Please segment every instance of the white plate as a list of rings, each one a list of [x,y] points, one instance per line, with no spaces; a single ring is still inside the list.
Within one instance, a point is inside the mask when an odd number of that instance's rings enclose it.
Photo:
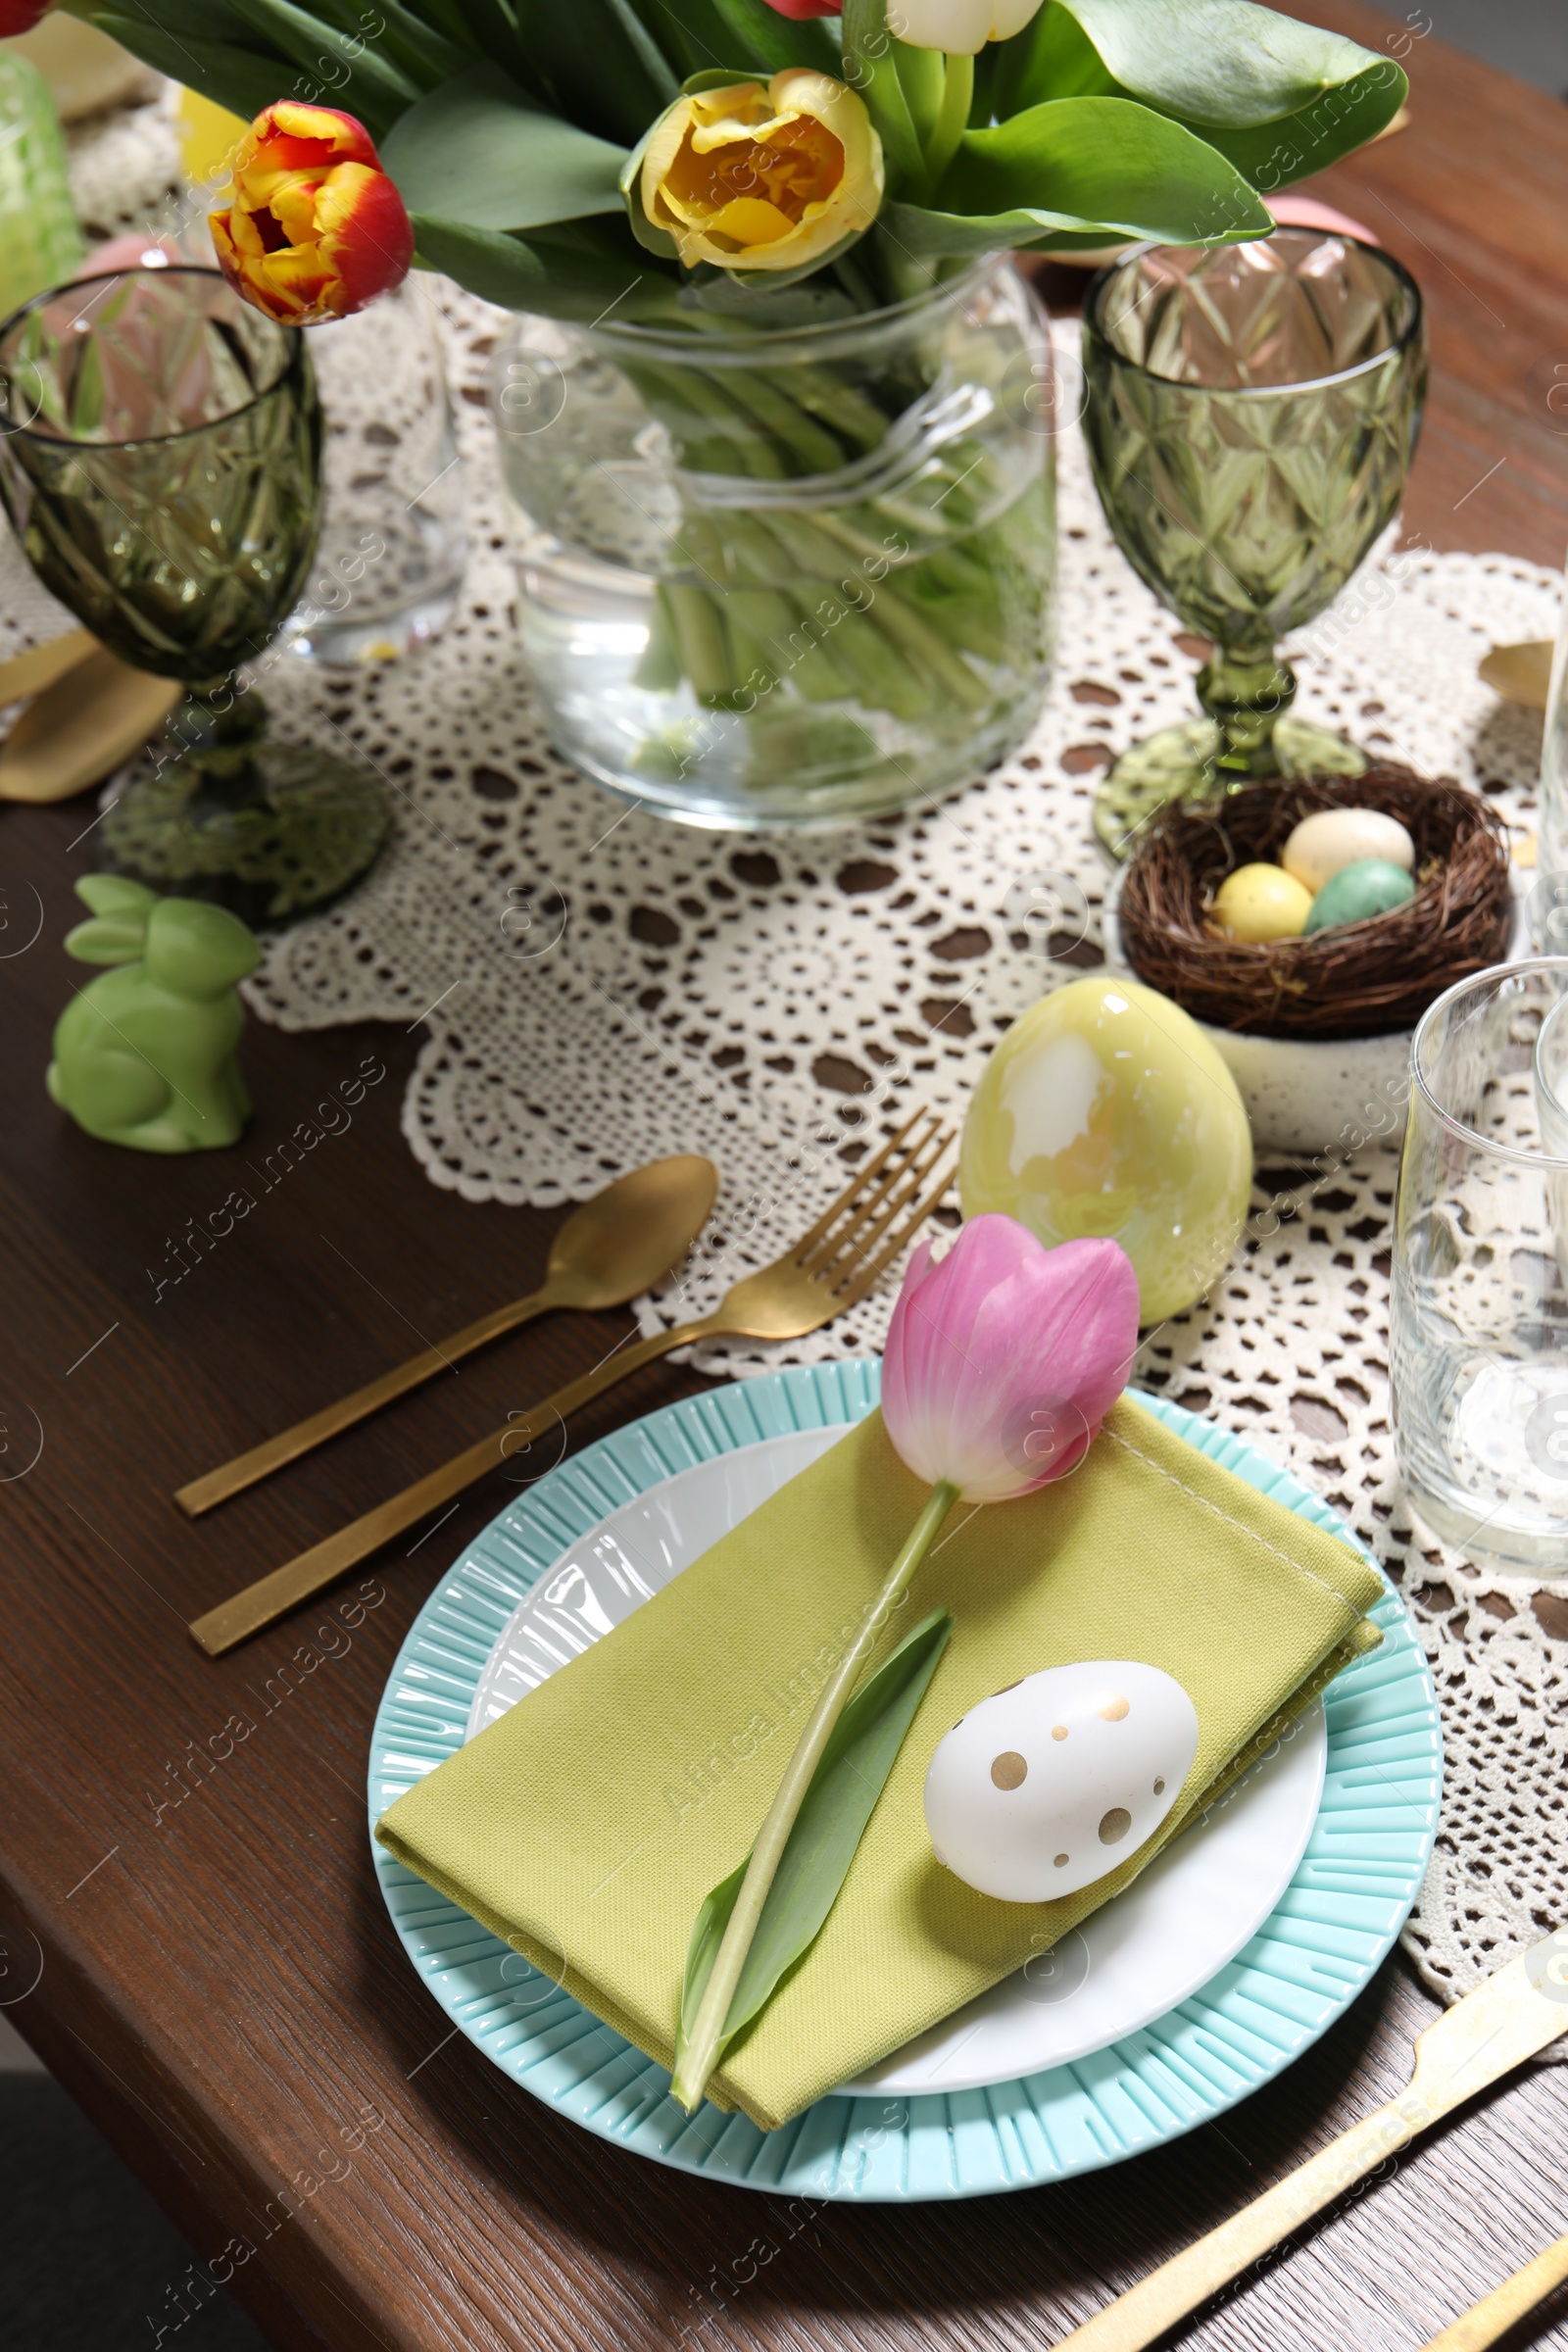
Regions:
[[[1273,1911],[1297,1871],[1317,1816],[1324,1782],[1326,1737],[1323,1707],[1318,1702],[1214,1810],[1192,1825],[1137,1882],[1055,1947],[844,2088],[847,2093],[956,2092],[1009,2082],[1106,2047],[1169,2012],[1237,1957]],[[465,1735],[469,1740],[544,1680],[620,1622],[847,1433],[842,1425],[790,1432],[697,1463],[608,1515],[564,1550],[513,1614],[483,1666]]]

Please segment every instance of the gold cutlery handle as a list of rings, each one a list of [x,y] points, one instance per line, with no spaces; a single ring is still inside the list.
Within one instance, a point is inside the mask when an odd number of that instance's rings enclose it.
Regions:
[[[1568,2277],[1568,2235],[1564,2235],[1496,2287],[1429,2342],[1425,2352],[1482,2352],[1495,2343]]]
[[[189,1517],[196,1517],[261,1480],[431,1378],[487,1342],[535,1318],[553,1303],[548,1285],[530,1297],[494,1311],[343,1397],[178,1490],[173,1499]]]
[[[613,1352],[588,1373],[559,1390],[523,1417],[514,1417],[479,1443],[196,1620],[189,1626],[195,1641],[210,1655],[219,1656],[318,1592],[436,1507],[460,1494],[469,1484],[515,1455],[521,1444],[537,1442],[552,1426],[645,1365],[719,1327],[712,1317],[662,1331]]]
[[[1089,2352],[1141,2352],[1394,2150],[1561,2036],[1568,2015],[1568,1930],[1558,1930],[1504,1964],[1428,2026],[1416,2041],[1413,2079],[1400,2095],[1355,2125],[1223,2225],[1153,2272],[1059,2342]]]
[[[1433,2117],[1431,2106],[1406,2094],[1367,2116],[1224,2224],[1164,2264],[1057,2343],[1057,2352],[1070,2345],[1084,2352],[1138,2352],[1150,2345],[1391,2153],[1403,2145]]]

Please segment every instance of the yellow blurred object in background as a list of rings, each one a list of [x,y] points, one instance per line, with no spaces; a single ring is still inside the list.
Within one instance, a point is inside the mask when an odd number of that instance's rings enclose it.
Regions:
[[[180,94],[178,114],[184,171],[189,180],[198,185],[228,179],[233,151],[250,126],[243,119],[187,87]]]

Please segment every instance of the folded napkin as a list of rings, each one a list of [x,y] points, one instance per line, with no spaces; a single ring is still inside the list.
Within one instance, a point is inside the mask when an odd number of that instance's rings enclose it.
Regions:
[[[1124,1397],[1076,1473],[1022,1498],[956,1514],[881,1641],[879,1657],[935,1605],[952,1605],[955,1631],[816,1944],[728,2053],[709,2094],[771,2130],[1016,1970],[1115,1893],[1343,1665],[1381,1638],[1363,1618],[1383,1588],[1361,1556],[1215,1464]],[[874,1413],[674,1581],[392,1805],[375,1831],[383,1844],[650,2055],[668,2066],[689,1932],[700,1902],[745,1857],[828,1667],[851,1637],[926,1498]],[[1177,1678],[1192,1697],[1200,1725],[1197,1756],[1178,1802],[1154,1838],[1091,1887],[1039,1905],[1005,1903],[974,1891],[936,1862],[925,1827],[921,1788],[936,1740],[978,1700],[1044,1667],[1099,1658],[1145,1660]]]

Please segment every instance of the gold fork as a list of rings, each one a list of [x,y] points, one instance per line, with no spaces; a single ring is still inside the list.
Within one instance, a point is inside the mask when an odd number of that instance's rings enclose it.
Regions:
[[[955,1132],[925,1110],[909,1119],[811,1227],[782,1256],[733,1285],[714,1311],[618,1349],[588,1374],[566,1385],[522,1417],[514,1416],[479,1443],[193,1622],[189,1631],[208,1655],[220,1655],[311,1596],[441,1504],[543,1436],[555,1424],[645,1365],[675,1348],[717,1334],[779,1341],[806,1336],[861,1300],[941,1199],[952,1174],[950,1167],[937,1174],[955,1140]]]

